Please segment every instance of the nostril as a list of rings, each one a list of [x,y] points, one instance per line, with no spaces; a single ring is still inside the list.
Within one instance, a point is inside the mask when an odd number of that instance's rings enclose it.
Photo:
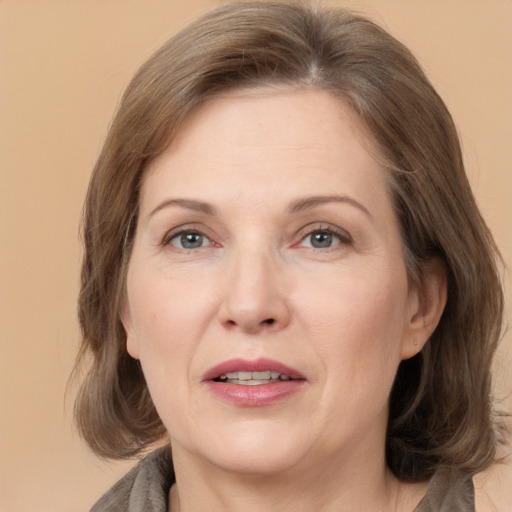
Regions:
[[[237,315],[232,315],[222,318],[221,316],[219,319],[224,327],[231,330],[234,329],[240,329],[245,332],[250,333],[257,333],[262,329],[264,330],[268,328],[273,330],[281,325],[279,316],[265,318],[265,316],[252,312],[247,312],[243,311],[241,312],[237,312]]]

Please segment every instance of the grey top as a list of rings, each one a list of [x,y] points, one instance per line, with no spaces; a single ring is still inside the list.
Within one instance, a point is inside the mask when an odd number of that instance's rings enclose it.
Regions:
[[[90,512],[168,512],[168,496],[171,485],[175,482],[175,478],[170,450],[167,446],[153,452],[144,458],[93,505]],[[458,470],[443,469],[435,473],[430,482],[426,493],[413,512],[475,512],[474,495],[474,488],[471,476]]]

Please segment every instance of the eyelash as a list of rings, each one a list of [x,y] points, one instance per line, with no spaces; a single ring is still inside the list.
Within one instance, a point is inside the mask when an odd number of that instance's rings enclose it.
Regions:
[[[353,240],[349,233],[343,230],[336,229],[330,226],[322,225],[315,225],[304,229],[301,235],[299,242],[294,244],[293,247],[301,246],[306,239],[317,233],[319,233],[335,237],[339,239],[339,244],[332,246],[321,248],[320,247],[306,246],[312,249],[325,250],[331,249],[340,244],[347,245],[352,245]],[[173,246],[178,249],[187,251],[193,251],[198,248],[216,245],[202,230],[192,227],[185,229],[178,229],[167,233],[163,240],[161,245],[164,246],[173,245],[172,241],[177,238],[186,235],[197,235],[203,237],[210,242],[206,245],[202,245],[192,248],[179,247]]]
[[[173,245],[172,241],[177,238],[186,235],[198,235],[205,238],[210,242],[207,246],[214,245],[214,244],[208,236],[202,231],[191,226],[191,227],[184,229],[177,229],[167,233],[163,240],[161,245],[164,246]],[[186,250],[193,250],[197,248],[184,248],[176,247],[177,249]],[[198,247],[207,247],[202,245]]]
[[[321,225],[309,226],[304,229],[298,244],[295,244],[295,246],[301,246],[305,240],[315,234],[322,234],[335,237],[339,239],[339,243],[332,246],[321,248],[320,247],[306,246],[312,249],[325,250],[332,249],[339,245],[351,245],[353,242],[352,238],[348,232],[328,226],[324,224],[319,224]]]

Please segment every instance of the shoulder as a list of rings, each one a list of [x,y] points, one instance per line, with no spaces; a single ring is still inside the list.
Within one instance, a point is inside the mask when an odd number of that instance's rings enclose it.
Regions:
[[[500,462],[497,462],[486,470],[474,476],[475,498],[477,512],[512,512],[512,461],[510,458]]]
[[[93,505],[90,512],[167,512],[168,492],[174,480],[174,473],[171,454],[169,447],[163,447],[149,454],[140,461],[120,480],[111,488]]]
[[[432,477],[428,485],[427,491],[413,512],[475,512],[475,501],[474,488],[471,474],[456,468],[443,467],[437,470]]]

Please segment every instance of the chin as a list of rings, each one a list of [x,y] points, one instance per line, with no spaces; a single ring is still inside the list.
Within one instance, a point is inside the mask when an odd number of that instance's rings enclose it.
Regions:
[[[218,434],[210,433],[208,443],[203,451],[196,446],[196,453],[206,459],[212,464],[227,472],[236,473],[242,475],[253,475],[268,476],[285,472],[297,465],[307,452],[306,443],[302,440],[290,436],[288,432],[284,435],[282,427],[266,428],[261,425],[252,425],[250,429],[245,426],[239,426],[235,429],[229,428]]]
[[[242,476],[258,476],[263,477],[286,473],[294,468],[300,460],[297,456],[297,450],[284,451],[280,450],[259,450],[250,451],[246,450],[243,452],[237,449],[231,448],[230,453],[212,454],[216,458],[210,461],[224,471]]]

